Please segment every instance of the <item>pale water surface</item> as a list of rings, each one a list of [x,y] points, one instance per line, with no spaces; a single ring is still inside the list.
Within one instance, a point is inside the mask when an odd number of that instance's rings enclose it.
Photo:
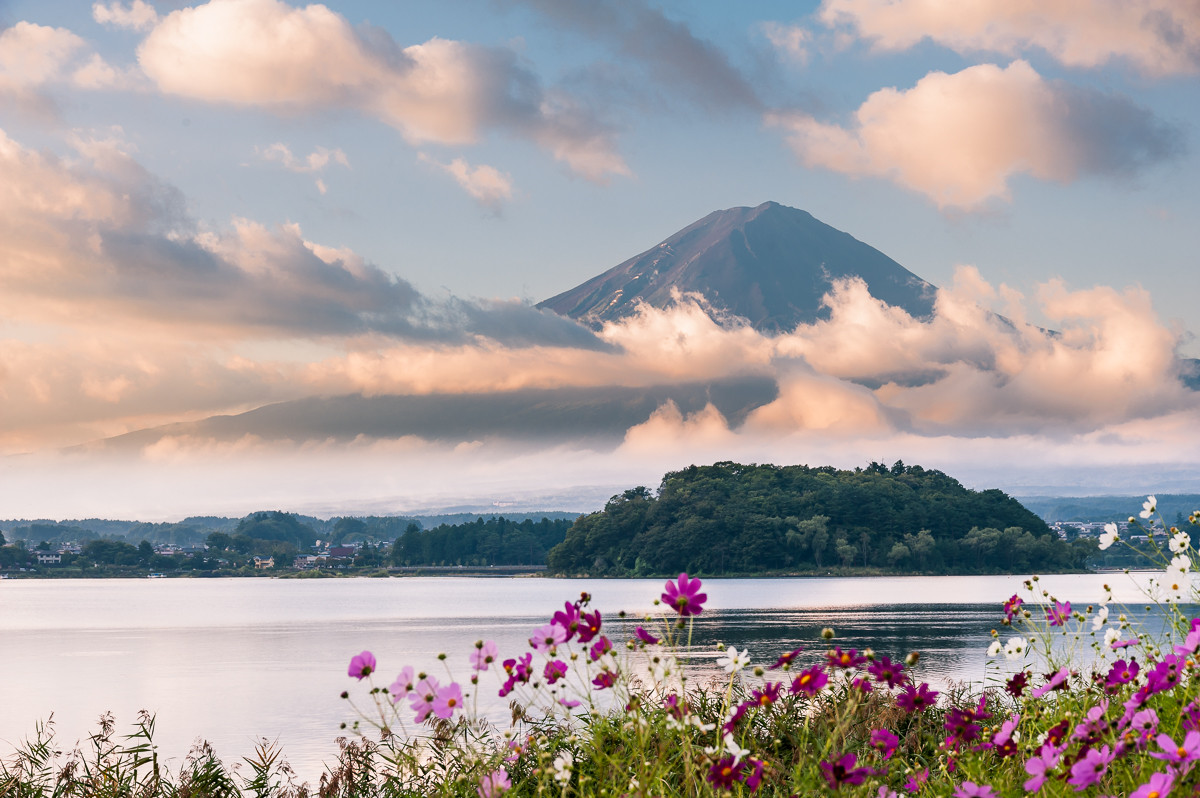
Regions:
[[[288,760],[304,778],[315,778],[336,750],[339,722],[353,719],[339,693],[356,685],[345,673],[350,656],[368,648],[376,654],[385,685],[404,664],[441,676],[437,653],[446,652],[454,676],[468,677],[467,655],[477,639],[495,639],[505,657],[528,651],[527,636],[565,602],[587,590],[604,614],[607,633],[620,645],[632,632],[632,622],[617,623],[618,609],[639,616],[657,611],[652,602],[662,592],[662,580],[567,580],[524,578],[290,579],[0,580],[0,757],[33,732],[35,721],[54,716],[60,743],[69,744],[95,730],[96,717],[111,710],[123,731],[143,708],[156,713],[160,751],[177,764],[197,737],[209,740],[227,763],[250,754],[257,738],[278,739]],[[1020,577],[825,578],[705,580],[708,602],[694,629],[699,662],[715,657],[715,641],[749,648],[755,663],[769,664],[779,652],[814,642],[823,626],[833,626],[843,647],[870,648],[896,658],[914,650],[922,652],[921,677],[934,682],[984,680],[985,648],[1000,617],[999,604],[1022,587]],[[1109,574],[1043,577],[1043,586],[1080,606],[1099,601],[1106,581],[1117,589],[1117,600],[1137,605],[1145,601],[1127,576]],[[492,682],[484,680],[480,696],[492,715],[503,713]]]

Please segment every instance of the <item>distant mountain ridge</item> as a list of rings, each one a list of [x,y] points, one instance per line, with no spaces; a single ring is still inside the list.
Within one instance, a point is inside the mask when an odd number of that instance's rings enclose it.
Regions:
[[[836,279],[861,277],[872,296],[918,317],[931,315],[936,288],[876,249],[820,221],[807,212],[768,201],[754,208],[740,207],[716,211],[672,235],[658,245],[569,290],[540,303],[538,307],[593,325],[618,320],[633,313],[640,301],[661,309],[670,303],[676,292],[699,292],[715,309],[746,318],[754,328],[767,332],[790,331],[798,324],[829,317],[821,303]]]

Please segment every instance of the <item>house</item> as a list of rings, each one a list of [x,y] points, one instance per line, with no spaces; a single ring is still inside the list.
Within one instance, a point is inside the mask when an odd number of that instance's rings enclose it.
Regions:
[[[345,546],[337,546],[329,548],[328,556],[333,559],[349,559],[355,557],[357,553],[355,547]]]
[[[275,564],[273,557],[263,558],[255,556],[254,559],[254,569],[265,569],[274,568]]]
[[[42,565],[57,564],[61,564],[61,555],[57,553],[39,552],[37,555],[37,562]]]
[[[300,570],[306,570],[311,569],[317,566],[319,561],[318,557],[314,555],[301,555],[294,558],[293,563],[293,568]]]

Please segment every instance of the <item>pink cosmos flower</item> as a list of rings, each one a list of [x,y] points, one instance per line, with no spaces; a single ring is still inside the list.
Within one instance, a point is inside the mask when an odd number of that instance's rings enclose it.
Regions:
[[[589,655],[593,661],[599,660],[604,655],[612,651],[613,646],[610,640],[605,635],[600,635],[596,641],[589,650]]]
[[[1070,618],[1071,612],[1071,606],[1070,602],[1061,602],[1055,601],[1054,607],[1046,609],[1046,615],[1050,626],[1062,626]]]
[[[414,722],[419,724],[424,722],[434,710],[434,703],[437,697],[439,685],[435,677],[427,677],[416,684],[413,692],[409,697],[411,707],[416,713]]]
[[[1081,791],[1099,782],[1107,772],[1107,768],[1115,756],[1109,746],[1105,745],[1099,749],[1092,748],[1071,767],[1071,775],[1067,782],[1076,787],[1076,791]]]
[[[677,581],[668,581],[665,586],[665,591],[661,597],[663,602],[674,609],[681,616],[692,616],[701,614],[703,604],[707,599],[707,594],[699,592],[701,585],[701,579],[689,579],[687,573],[681,573]]]
[[[641,625],[635,628],[635,635],[643,644],[652,645],[657,644],[661,639],[653,636],[645,630]]]
[[[453,682],[448,685],[437,690],[435,699],[432,703],[432,711],[437,717],[447,720],[453,716],[454,712],[463,706],[463,697],[459,683]]]
[[[414,669],[410,666],[406,666],[399,674],[396,679],[388,688],[393,703],[398,703],[402,698],[410,693],[415,689],[414,682]]]
[[[361,680],[376,670],[376,659],[370,651],[364,651],[351,658],[348,670],[348,676]]]
[[[823,761],[819,763],[822,774],[831,788],[837,789],[843,784],[857,785],[862,784],[865,779],[873,773],[872,769],[864,767],[855,767],[857,760],[856,754],[849,753],[844,755],[835,761]]]
[[[1171,737],[1164,733],[1158,735],[1156,741],[1162,750],[1161,752],[1152,752],[1150,756],[1170,762],[1183,774],[1190,769],[1191,763],[1200,758],[1200,731],[1188,731],[1182,744],[1177,745]]]
[[[1070,675],[1070,671],[1064,667],[1050,677],[1046,684],[1032,691],[1032,696],[1036,698],[1040,698],[1053,690],[1062,688]]]
[[[1130,798],[1166,798],[1174,785],[1174,775],[1169,772],[1152,774],[1147,783],[1140,786],[1131,794]]]
[[[978,785],[970,781],[964,781],[955,791],[953,794],[955,798],[999,798],[991,785]]]
[[[543,674],[546,679],[548,684],[552,685],[567,674],[568,670],[566,663],[560,660],[553,660],[545,665]]]
[[[512,787],[511,782],[507,773],[504,768],[500,768],[495,771],[484,776],[481,780],[477,790],[479,798],[497,798]]]
[[[489,669],[490,664],[496,661],[499,656],[499,651],[497,645],[494,641],[487,641],[477,648],[471,653],[469,658],[473,668],[477,671],[485,671]]]
[[[547,650],[565,642],[568,638],[567,630],[554,622],[537,628],[529,640],[530,646],[539,651]]]
[[[802,646],[789,652],[786,652],[780,655],[776,662],[767,669],[771,670],[777,669],[786,665],[789,666],[796,657],[804,650]]]
[[[1014,594],[1011,598],[1006,601],[1003,608],[1006,620],[1011,621],[1024,602],[1018,595]]]
[[[1062,752],[1066,749],[1067,745],[1057,746],[1048,740],[1040,748],[1037,754],[1026,762],[1024,766],[1025,771],[1031,776],[1023,785],[1026,792],[1038,792],[1048,777],[1049,772],[1057,766]]]
[[[1105,689],[1109,692],[1114,692],[1122,685],[1131,682],[1138,674],[1140,667],[1135,658],[1128,662],[1123,659],[1115,661],[1105,678]]]
[[[930,775],[928,767],[923,770],[910,776],[903,786],[903,789],[910,793],[914,793],[919,792],[922,787],[928,782]]]

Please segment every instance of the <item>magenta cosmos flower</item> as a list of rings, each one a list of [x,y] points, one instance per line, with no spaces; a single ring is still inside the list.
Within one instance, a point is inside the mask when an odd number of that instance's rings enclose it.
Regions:
[[[938,692],[930,689],[927,683],[923,682],[915,687],[911,684],[906,684],[901,692],[897,694],[895,700],[897,706],[909,713],[918,712],[934,705],[939,694]]]
[[[351,658],[348,670],[348,676],[361,680],[372,673],[376,668],[376,659],[370,651],[364,651]]]
[[[835,761],[823,761],[819,763],[820,770],[831,788],[836,790],[843,784],[857,785],[863,783],[867,777],[875,772],[869,768],[863,767],[856,767],[858,757],[852,753],[844,755]]]
[[[1070,602],[1061,602],[1055,601],[1054,607],[1046,609],[1046,615],[1050,626],[1063,626],[1071,615],[1071,606]]]
[[[707,594],[699,592],[701,585],[700,578],[690,579],[686,573],[681,573],[676,581],[668,581],[665,586],[665,591],[661,597],[662,601],[673,608],[680,616],[692,616],[701,614],[703,604],[707,599]]]
[[[1087,751],[1084,757],[1078,760],[1071,768],[1071,775],[1067,782],[1076,787],[1076,791],[1081,791],[1099,782],[1102,777],[1106,774],[1108,766],[1116,756],[1106,744],[1099,749],[1092,748]]]
[[[997,794],[990,785],[979,785],[969,781],[964,781],[955,791],[953,794],[955,798],[998,798]]]
[[[1200,759],[1200,731],[1188,731],[1182,744],[1177,745],[1171,737],[1164,733],[1158,735],[1156,741],[1162,750],[1161,752],[1152,752],[1149,756],[1165,760],[1173,764],[1182,772],[1186,772],[1190,767],[1190,763]]]
[[[1152,775],[1147,783],[1141,785],[1132,793],[1131,798],[1165,798],[1173,789],[1174,775],[1169,773],[1157,773]]]
[[[793,680],[790,690],[792,694],[804,693],[810,696],[815,696],[828,682],[829,678],[822,666],[817,665],[803,671]]]
[[[470,655],[470,661],[473,667],[477,671],[484,671],[488,670],[490,665],[497,660],[499,656],[499,652],[497,644],[493,641],[480,642],[476,644],[476,649]]]

